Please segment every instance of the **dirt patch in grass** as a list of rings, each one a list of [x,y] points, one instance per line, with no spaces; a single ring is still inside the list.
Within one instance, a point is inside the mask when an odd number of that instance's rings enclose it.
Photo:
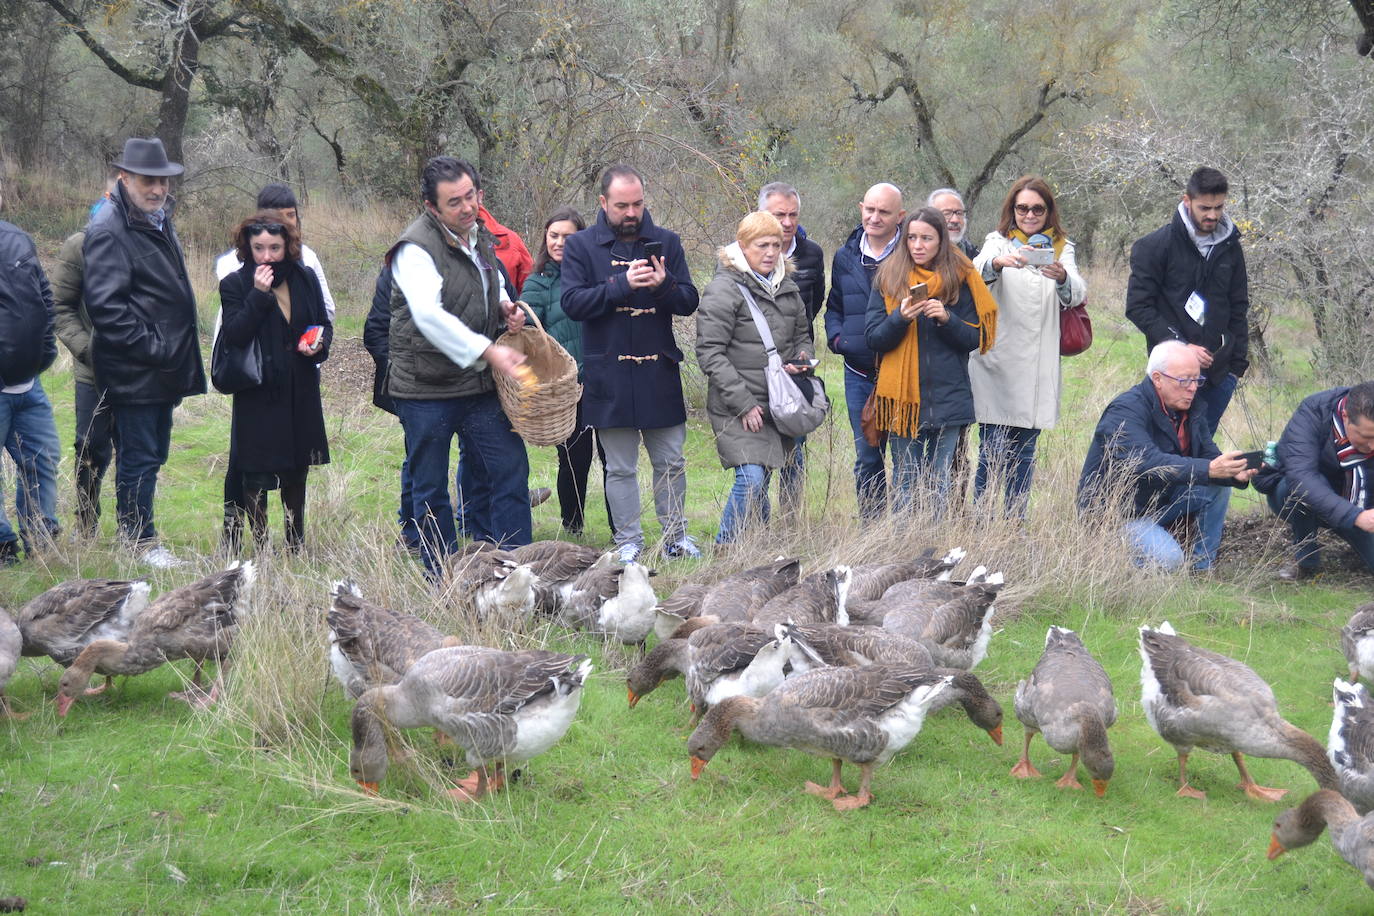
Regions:
[[[371,356],[364,347],[361,338],[339,335],[333,339],[329,358],[321,367],[322,396],[328,408],[353,408],[371,405],[375,364]]]
[[[1219,577],[1227,579],[1243,579],[1254,577],[1274,579],[1279,569],[1293,560],[1289,527],[1271,512],[1259,512],[1228,517],[1216,566]],[[1324,529],[1318,534],[1322,560],[1321,573],[1312,581],[1319,582],[1325,587],[1344,587],[1368,589],[1374,586],[1374,579],[1360,558],[1349,545],[1331,531]]]

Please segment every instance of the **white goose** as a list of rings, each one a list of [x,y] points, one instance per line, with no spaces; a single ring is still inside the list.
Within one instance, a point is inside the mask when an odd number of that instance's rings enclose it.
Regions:
[[[1360,683],[1348,683],[1338,678],[1333,681],[1334,714],[1328,741],[1328,756],[1337,773],[1341,794],[1351,802],[1362,816],[1374,809],[1374,705],[1366,688]]]

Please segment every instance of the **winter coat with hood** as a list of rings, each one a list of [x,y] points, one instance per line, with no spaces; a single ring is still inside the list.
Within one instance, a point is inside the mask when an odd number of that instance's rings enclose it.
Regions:
[[[118,183],[110,201],[95,215],[87,227],[83,250],[83,296],[93,328],[90,350],[97,384],[113,404],[174,404],[186,396],[205,393],[206,385],[199,342],[196,306],[183,255],[172,222],[173,199],[167,198],[167,215],[160,231],[128,198],[122,181]]]
[[[830,291],[826,302],[825,323],[826,340],[831,351],[843,356],[846,366],[865,376],[871,376],[875,365],[875,354],[866,341],[867,313],[874,275],[879,263],[863,256],[859,245],[864,231],[862,225],[852,232],[842,247],[836,251],[832,263]]]
[[[673,332],[673,317],[690,315],[698,309],[698,298],[678,235],[654,225],[646,209],[637,238],[623,241],[612,230],[602,209],[594,225],[567,238],[561,272],[563,309],[572,319],[582,322],[584,384],[583,421],[594,428],[667,428],[686,422],[679,366],[683,357]],[[657,288],[631,289],[626,278],[629,261],[645,258],[644,242],[660,241],[667,277]]]
[[[769,284],[764,283],[751,271],[737,242],[719,250],[717,272],[703,292],[697,319],[696,352],[698,363],[708,380],[707,412],[715,434],[718,453],[723,467],[730,468],[747,463],[780,468],[793,440],[778,433],[768,411],[768,395],[765,371],[769,358],[746,300],[738,286],[742,284],[748,289],[766,320],[778,354],[783,361],[811,354],[810,325],[805,302],[792,277],[795,267],[782,258]],[[764,424],[759,432],[746,431],[740,418],[754,407],[764,408]]]
[[[1068,302],[1061,301],[1055,279],[1042,275],[1036,267],[1004,268],[988,286],[998,305],[997,343],[985,354],[974,354],[968,366],[978,422],[1034,429],[1051,429],[1058,420],[1061,390],[1060,345],[1060,309],[1080,304],[1086,295],[1086,285],[1076,267],[1074,244],[1066,240],[1059,258],[1067,273]],[[979,272],[994,258],[1013,252],[1017,246],[998,232],[989,233],[974,266]]]
[[[1132,247],[1125,314],[1145,335],[1147,351],[1162,341],[1172,339],[1202,346],[1212,352],[1213,363],[1203,370],[1210,388],[1221,384],[1229,373],[1241,377],[1248,367],[1248,280],[1240,233],[1228,217],[1223,217],[1222,229],[1229,227],[1229,233],[1213,246],[1204,260],[1181,211],[1176,210],[1170,223],[1136,241]],[[1188,314],[1185,307],[1195,290],[1207,304],[1201,325]]]
[[[54,361],[56,354],[53,299],[48,280],[39,261],[36,247],[31,237],[11,223],[0,221],[0,388],[22,384],[35,378]]]

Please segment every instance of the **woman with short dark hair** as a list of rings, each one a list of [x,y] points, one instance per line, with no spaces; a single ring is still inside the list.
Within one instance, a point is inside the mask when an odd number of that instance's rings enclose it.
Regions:
[[[262,355],[263,383],[233,395],[230,453],[243,473],[247,516],[259,552],[267,546],[266,490],[281,489],[287,549],[295,551],[303,545],[305,489],[309,466],[329,463],[329,454],[320,396],[318,365],[327,358],[333,331],[316,273],[302,266],[299,233],[273,213],[260,212],[238,224],[231,241],[243,265],[219,283],[223,318],[219,333],[227,345],[243,349],[256,341]],[[227,546],[236,553],[238,546],[235,538]]]

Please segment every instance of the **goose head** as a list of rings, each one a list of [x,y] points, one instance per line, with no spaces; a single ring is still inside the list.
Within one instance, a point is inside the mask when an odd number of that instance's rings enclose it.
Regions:
[[[759,705],[759,700],[745,696],[737,696],[725,700],[711,707],[703,717],[689,738],[687,747],[691,765],[691,778],[696,781],[718,750],[728,742],[733,731],[740,720],[754,715]]]
[[[351,714],[352,745],[350,751],[350,774],[366,793],[375,794],[381,780],[385,775],[389,764],[384,727],[379,713],[375,708],[377,692],[369,689],[359,700]]]
[[[1300,804],[1281,813],[1274,822],[1267,857],[1272,860],[1289,850],[1309,845],[1321,835],[1327,824],[1323,810],[1323,806],[1341,797],[1332,790],[1319,790],[1311,795]]]

